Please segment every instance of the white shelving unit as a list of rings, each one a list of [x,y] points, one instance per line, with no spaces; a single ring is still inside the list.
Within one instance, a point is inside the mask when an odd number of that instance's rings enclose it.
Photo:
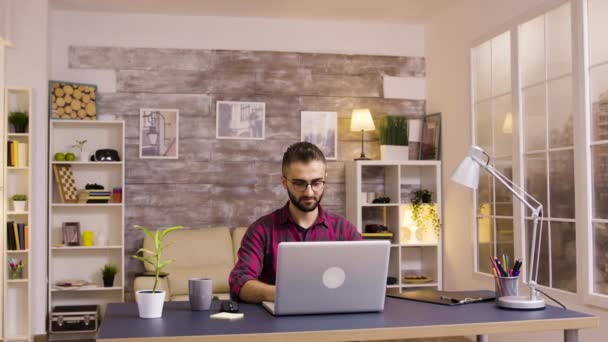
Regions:
[[[105,303],[124,301],[124,188],[125,169],[124,164],[125,151],[124,146],[125,128],[124,121],[56,120],[50,120],[49,135],[49,268],[48,306],[49,316],[54,307],[68,305],[98,305],[102,314],[105,310]],[[62,202],[53,170],[53,165],[71,165],[77,190],[85,189],[86,184],[96,183],[104,186],[104,191],[110,191],[119,186],[122,190],[122,201],[115,203],[111,200],[107,203],[87,203],[80,200],[76,203],[66,203]],[[87,140],[85,147],[92,152],[101,149],[113,149],[117,151],[122,161],[53,161],[55,153],[73,151],[71,147],[76,140]],[[93,231],[93,246],[68,246],[63,244],[62,226],[64,222],[78,222],[80,226],[81,240],[83,231]],[[118,269],[113,287],[103,287],[101,268],[108,263],[116,265]],[[57,281],[82,280],[92,284],[73,288],[56,287]],[[77,338],[91,338],[92,333],[77,333]],[[59,339],[66,339],[65,333],[61,333]]]
[[[30,121],[25,133],[14,133],[14,127],[9,123],[8,118],[11,112],[19,111],[31,114],[31,88],[4,88],[2,92],[2,121],[0,125],[2,140],[0,148],[0,168],[2,183],[0,187],[2,232],[0,242],[2,252],[0,256],[2,286],[0,303],[3,309],[0,315],[0,329],[2,340],[7,342],[18,341],[31,341],[31,283],[30,279],[31,271],[31,256],[30,241],[25,241],[25,228],[19,233],[24,235],[22,240],[26,246],[19,246],[19,249],[9,249],[8,240],[8,222],[26,225],[29,231],[27,235],[37,234],[38,229],[32,227],[29,206],[31,198],[31,189],[30,160],[32,141],[29,133],[31,125]],[[9,167],[7,151],[8,141],[15,141],[22,146],[19,151],[19,165]],[[20,279],[11,279],[8,264],[10,258],[15,258],[22,261],[25,265]],[[25,194],[27,198],[25,211],[14,211],[11,197],[16,194]]]
[[[398,281],[386,288],[400,291],[423,288],[442,289],[442,236],[429,229],[424,233],[417,231],[415,225],[411,219],[411,209],[410,194],[417,190],[425,189],[433,192],[433,201],[439,216],[439,232],[441,232],[442,207],[441,202],[441,161],[389,161],[367,160],[345,162],[346,190],[346,215],[348,220],[355,224],[358,230],[363,233],[367,224],[384,224],[392,233],[388,275]],[[367,193],[375,193],[375,197],[389,197],[389,203],[368,203]],[[404,276],[418,276],[427,278],[422,282],[410,279],[404,279]]]

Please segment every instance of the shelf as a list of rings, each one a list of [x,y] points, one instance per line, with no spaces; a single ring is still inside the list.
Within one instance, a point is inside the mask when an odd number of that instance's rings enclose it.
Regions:
[[[432,282],[432,283],[411,284],[404,284],[400,287],[404,288],[408,288],[425,287],[437,287],[437,283],[436,282]]]
[[[435,160],[358,160],[354,163],[364,166],[407,166],[437,166],[441,165],[441,161]],[[408,165],[404,165],[405,162]]]
[[[401,247],[437,247],[438,245],[438,243],[410,243],[412,244],[407,243],[409,244],[400,244]]]
[[[121,165],[124,163],[121,161],[52,161],[53,166],[54,165]]]
[[[57,251],[78,251],[97,250],[112,250],[114,249],[119,250],[123,248],[121,245],[111,245],[109,246],[85,246],[63,247],[51,247],[52,250]]]
[[[29,341],[29,337],[25,335],[15,335],[11,336],[7,336],[5,339],[6,342],[15,341]]]
[[[400,288],[400,285],[396,284],[394,285],[387,285],[386,287],[390,289],[393,288]]]
[[[29,249],[25,249],[27,250],[7,250],[7,253],[14,254],[25,254],[29,253]]]
[[[372,203],[370,204],[362,204],[362,207],[397,207],[401,205],[398,203]]]
[[[99,124],[106,125],[122,125],[123,121],[119,120],[110,120],[106,121],[102,120],[79,120],[59,119],[52,119],[50,120],[53,125],[60,125],[64,124],[69,125],[73,124],[80,125],[101,125]]]
[[[29,211],[21,212],[9,211],[8,210],[7,215],[29,215]]]
[[[10,284],[11,283],[27,283],[28,281],[28,279],[26,278],[24,279],[9,279],[6,281]]]
[[[29,137],[29,133],[9,133],[7,134],[9,139],[12,138],[17,138],[21,137],[23,138],[27,138]]]
[[[122,207],[123,203],[53,203],[52,206],[55,207]]]
[[[113,287],[91,286],[82,286],[84,287],[69,288],[61,289],[54,287],[51,290],[51,292],[74,292],[93,291],[116,291],[121,290],[124,288],[122,287],[116,287],[118,286]]]
[[[6,168],[9,170],[29,170],[29,167],[14,167],[10,166]]]

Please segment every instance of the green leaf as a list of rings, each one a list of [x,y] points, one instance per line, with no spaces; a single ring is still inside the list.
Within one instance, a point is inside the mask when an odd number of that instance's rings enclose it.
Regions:
[[[161,240],[165,238],[167,234],[168,234],[173,231],[185,228],[182,226],[171,226],[173,227],[166,228],[166,229],[162,231],[161,236]]]
[[[156,254],[152,251],[148,249],[142,248],[141,248],[135,253],[138,254],[141,252],[143,252],[145,254],[149,254],[153,256]]]

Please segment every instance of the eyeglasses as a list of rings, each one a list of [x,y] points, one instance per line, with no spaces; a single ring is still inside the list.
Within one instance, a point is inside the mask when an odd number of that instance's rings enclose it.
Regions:
[[[309,184],[314,192],[318,192],[321,191],[324,187],[325,181],[323,180],[314,180],[310,183],[307,182],[302,180],[291,180],[287,179],[293,186],[296,191],[300,192],[304,192],[308,188]]]

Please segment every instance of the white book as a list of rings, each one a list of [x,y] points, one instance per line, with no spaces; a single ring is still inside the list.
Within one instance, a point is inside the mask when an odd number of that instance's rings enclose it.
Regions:
[[[18,161],[19,165],[16,166],[21,167],[27,167],[28,155],[28,143],[23,142],[18,144],[18,151],[17,149],[18,157]]]

